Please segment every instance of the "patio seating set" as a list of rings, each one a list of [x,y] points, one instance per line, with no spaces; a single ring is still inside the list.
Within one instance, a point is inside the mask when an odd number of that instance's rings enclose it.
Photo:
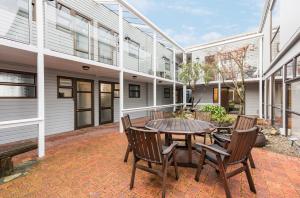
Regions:
[[[194,120],[173,118],[171,113],[159,111],[151,112],[151,120],[144,126],[133,126],[130,119],[129,115],[122,117],[122,122],[128,142],[128,146],[125,155],[124,162],[127,162],[129,153],[133,152],[133,165],[130,186],[131,190],[133,187],[137,168],[157,175],[162,178],[162,197],[166,197],[166,187],[167,171],[170,166],[174,166],[176,179],[179,180],[178,166],[196,168],[195,173],[195,179],[198,183],[204,165],[209,165],[214,168],[222,180],[227,198],[232,197],[228,185],[228,179],[240,173],[245,172],[249,185],[251,191],[256,193],[255,186],[249,169],[248,160],[252,168],[256,168],[251,153],[251,151],[255,143],[259,129],[256,125],[257,121],[256,118],[247,116],[239,116],[233,126],[229,127],[216,127],[210,123],[211,117],[210,113],[204,112],[195,112]],[[192,144],[192,136],[196,140],[197,135],[204,138],[203,143]],[[236,164],[240,164],[239,168],[233,166],[234,170],[228,173],[228,167]],[[161,165],[161,170],[153,169],[152,164]],[[212,144],[205,144],[208,136]]]

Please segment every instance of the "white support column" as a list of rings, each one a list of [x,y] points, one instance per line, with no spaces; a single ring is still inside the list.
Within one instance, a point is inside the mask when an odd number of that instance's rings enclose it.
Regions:
[[[124,99],[124,42],[123,38],[124,38],[123,19],[123,8],[121,4],[119,4],[119,66],[121,70],[120,69],[119,78],[120,89],[119,108],[119,112],[120,116],[119,121],[120,132],[123,132],[123,129],[121,117],[123,116],[124,103],[123,105]]]
[[[154,30],[153,37],[153,58],[152,62],[153,68],[153,73],[154,77],[153,82],[153,106],[156,107],[157,105],[157,97],[156,99],[157,93],[157,81],[156,77],[157,65],[157,34]]]
[[[182,95],[183,99],[184,109],[186,106],[186,93],[187,89],[186,85],[183,85],[183,97]]]
[[[268,105],[269,103],[268,110],[269,118],[272,122],[272,109],[273,93],[273,89],[272,91],[273,87],[273,79],[271,75],[269,78],[269,94],[268,92],[269,96],[269,101]]]
[[[220,107],[221,105],[222,93],[221,78],[222,78],[220,72],[218,75],[218,101]],[[219,70],[221,66],[221,64],[219,61],[218,64]]]
[[[263,93],[263,38],[260,38],[259,43],[259,117],[262,118],[263,118],[263,96],[264,98]]]
[[[184,109],[186,106],[186,95],[187,89],[186,85],[183,85],[183,97],[182,95],[183,99]],[[186,58],[187,58],[185,53],[183,53],[183,63],[186,64],[187,60],[186,62]]]
[[[176,50],[177,49],[173,48],[173,106],[174,104],[173,110],[175,113],[176,109],[176,105],[175,107],[176,103]]]
[[[285,66],[283,67],[282,78],[282,113],[283,131],[284,135],[288,136],[287,123],[287,116],[286,112],[287,106],[287,93],[285,80],[286,72]]]
[[[267,105],[268,103],[267,98],[268,90],[267,89],[268,85],[268,81],[266,80],[264,80],[264,119],[267,119],[268,115],[267,116],[268,109]]]
[[[38,50],[37,57],[37,79],[38,87],[37,85],[38,91],[37,90],[38,96],[38,117],[41,121],[40,120],[39,125],[38,144],[38,156],[41,158],[45,156],[45,99],[44,92],[45,94],[44,85],[44,52],[43,54],[44,48],[44,18],[43,7],[44,1],[36,1],[36,10],[37,42],[37,46]]]

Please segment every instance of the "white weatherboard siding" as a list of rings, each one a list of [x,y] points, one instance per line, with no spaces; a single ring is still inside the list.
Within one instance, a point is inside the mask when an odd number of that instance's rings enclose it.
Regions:
[[[259,87],[258,83],[248,83],[250,84],[246,84],[245,103],[245,114],[248,115],[258,115],[259,113]]]
[[[57,76],[73,77],[94,80],[94,118],[95,126],[99,125],[99,80],[105,81],[116,82],[119,80],[115,79],[109,79],[87,75],[49,69],[45,69],[45,119],[46,135],[50,135],[74,130],[74,99],[63,99],[57,98]],[[4,121],[20,119],[37,118],[37,99],[0,99],[0,121]],[[125,81],[124,91],[124,107],[129,108],[144,107],[149,106],[148,101],[148,84],[146,83],[131,82]],[[12,142],[37,137],[38,133],[38,129],[37,126],[27,126],[25,127],[20,127],[0,130],[0,144]],[[141,98],[137,99],[128,98],[128,83],[137,84],[141,85]],[[12,66],[1,64],[0,69],[7,69],[19,71],[35,72],[35,68],[32,67]],[[114,98],[114,122],[119,122],[119,98]],[[130,113],[131,117],[134,118],[143,117],[148,115],[146,111],[142,111],[140,112]]]
[[[157,85],[157,105],[169,105],[173,104],[173,86],[171,85],[167,86],[169,85]],[[165,98],[164,95],[164,88],[169,88],[170,90],[170,98]]]

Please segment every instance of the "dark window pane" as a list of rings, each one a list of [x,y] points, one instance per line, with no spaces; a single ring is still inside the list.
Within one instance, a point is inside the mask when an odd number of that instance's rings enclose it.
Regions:
[[[64,78],[59,78],[59,85],[61,86],[68,87],[72,87],[72,79]]]
[[[91,82],[78,81],[77,84],[77,91],[92,91],[92,86]]]
[[[104,109],[102,110],[101,111],[101,122],[110,122],[112,117],[112,110],[110,109]]]
[[[119,98],[120,96],[120,95],[119,91],[114,91],[114,96],[115,98]]]
[[[59,98],[71,98],[73,95],[73,90],[68,88],[59,88],[59,92],[58,95],[59,93]]]
[[[112,92],[112,85],[110,84],[101,83],[101,89],[100,87],[101,92]]]
[[[106,107],[111,107],[112,105],[112,94],[110,93],[101,93],[101,107],[108,108]]]
[[[82,126],[91,125],[92,123],[92,111],[86,111],[82,112],[77,112],[77,126],[81,127]]]
[[[34,74],[22,74],[6,72],[0,72],[0,83],[18,83],[29,84],[33,84],[35,83],[35,79]]]
[[[77,108],[80,109],[87,109],[92,108],[92,94],[90,93],[78,93],[77,96]]]
[[[24,86],[20,86],[4,85],[0,85],[0,97],[33,97],[31,98],[35,97],[35,87]]]
[[[120,89],[120,85],[119,84],[115,84],[115,90],[119,90]]]

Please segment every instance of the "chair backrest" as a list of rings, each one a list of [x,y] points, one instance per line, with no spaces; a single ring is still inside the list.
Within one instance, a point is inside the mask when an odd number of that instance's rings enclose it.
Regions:
[[[164,119],[164,112],[162,111],[152,111],[151,114],[151,119],[154,120],[160,119]]]
[[[196,111],[195,114],[195,120],[200,120],[208,122],[212,121],[211,120],[211,114],[210,112]]]
[[[230,156],[227,160],[228,163],[236,163],[240,162],[244,160],[249,156],[250,152],[254,145],[258,134],[258,127],[253,127],[253,128],[245,130],[235,130],[232,135],[231,140],[231,141],[228,146],[227,151],[230,155]]]
[[[245,130],[253,128],[255,125],[256,127],[257,122],[257,118],[253,117],[246,116],[240,115],[237,118],[237,119],[233,127],[234,130]]]
[[[127,132],[128,132],[129,128],[132,127],[132,123],[131,122],[130,117],[128,114],[126,115],[125,116],[121,118],[123,126],[124,131]]]
[[[157,163],[161,164],[162,162],[162,145],[161,141],[160,134],[158,131],[154,131],[139,129],[132,127],[131,126],[128,132],[128,140],[130,144],[134,154],[136,158],[155,163]]]

